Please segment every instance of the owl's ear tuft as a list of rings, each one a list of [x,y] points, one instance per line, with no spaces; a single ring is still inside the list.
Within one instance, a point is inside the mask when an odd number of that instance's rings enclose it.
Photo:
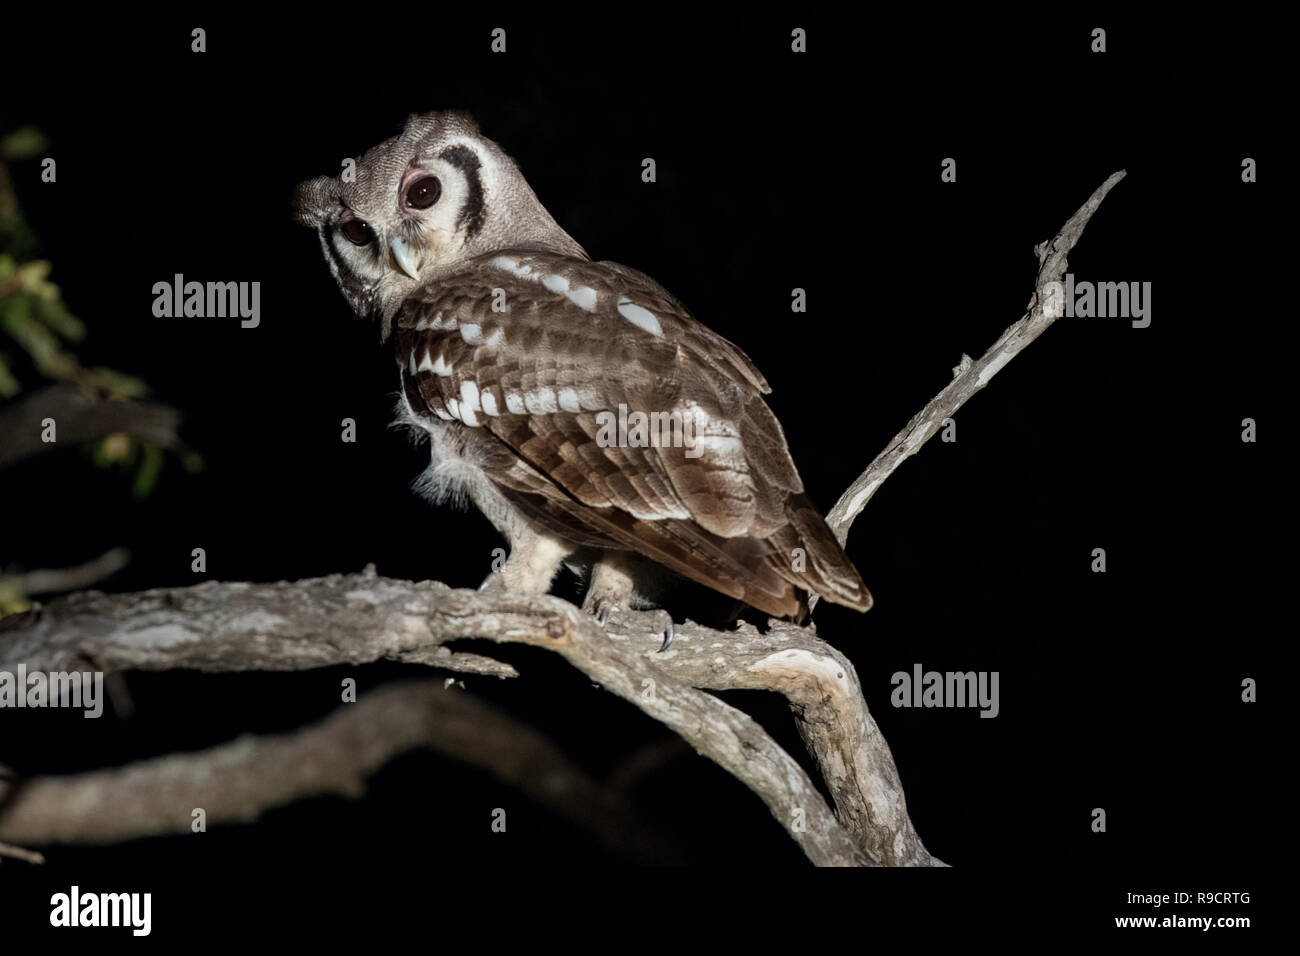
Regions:
[[[323,222],[323,215],[334,200],[334,180],[324,176],[320,176],[301,183],[295,189],[292,205],[294,219],[297,223],[315,228]]]

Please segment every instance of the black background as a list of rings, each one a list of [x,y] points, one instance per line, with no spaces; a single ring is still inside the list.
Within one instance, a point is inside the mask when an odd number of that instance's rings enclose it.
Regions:
[[[824,604],[816,613],[822,635],[850,655],[901,771],[911,816],[929,850],[952,865],[1253,864],[1269,859],[1279,833],[1263,797],[1277,786],[1277,646],[1294,625],[1274,616],[1293,579],[1281,450],[1293,444],[1282,396],[1292,373],[1294,304],[1285,293],[1294,249],[1281,241],[1294,214],[1294,153],[1284,144],[1295,43],[1269,18],[1234,8],[1232,17],[1143,22],[1124,15],[844,14],[791,10],[720,17],[647,11],[521,14],[440,8],[278,20],[195,14],[24,27],[5,39],[7,127],[32,122],[50,135],[59,181],[42,185],[36,161],[13,167],[21,199],[72,310],[90,325],[82,358],[144,376],[156,397],[185,411],[183,435],[208,465],[192,476],[170,459],[155,495],[141,504],[74,450],[5,472],[2,562],[64,567],[125,544],[134,560],[106,589],[194,585],[190,549],[206,548],[209,579],[271,581],[358,570],[370,561],[385,575],[477,586],[500,540],[479,515],[432,509],[409,490],[428,454],[389,427],[397,380],[374,327],[351,319],[311,234],[289,220],[291,188],[397,132],[409,112],[462,107],[511,154],[554,217],[593,255],[646,270],[758,363],[811,496],[825,509],[950,375],[962,352],[978,357],[1025,308],[1037,269],[1034,254],[1112,171],[1127,169],[1069,259],[1079,279],[1152,282],[1153,323],[1063,318],[959,412],[957,443],[932,442],[888,480],[856,523],[847,549],[878,601],[867,616]],[[385,767],[363,801],[314,800],[269,813],[257,825],[103,848],[46,848],[53,863],[177,866],[350,859],[366,863],[621,863],[585,831],[480,772],[428,753]],[[344,676],[365,688],[425,670],[374,665],[287,675],[128,674],[134,717],[7,713],[0,722],[0,760],[25,773],[70,772],[302,725],[334,709]],[[643,814],[680,840],[664,862],[801,865],[802,856],[755,796],[684,746],[633,794]],[[509,648],[522,680],[464,679],[469,690],[542,729],[599,776],[668,732],[545,652]],[[920,662],[928,669],[1000,671],[1001,716],[891,708],[890,675]],[[262,322],[153,318],[151,286],[177,272],[192,280],[261,281]],[[779,699],[736,694],[781,742],[800,747]],[[490,833],[489,812],[509,807],[509,835]],[[1242,678],[1261,681],[1260,703],[1240,702]],[[790,53],[791,27],[808,29],[808,54]],[[488,52],[494,26],[508,29],[508,54]],[[1108,53],[1088,52],[1094,26],[1108,29]],[[208,53],[190,53],[191,27],[206,27]],[[791,288],[807,289],[808,314],[790,313]],[[1259,183],[1241,183],[1242,158],[1258,160]],[[1240,441],[1242,418],[1259,421],[1259,443]],[[339,441],[342,418],[358,421],[358,443]],[[1107,809],[1107,833],[1090,832],[1091,808]],[[957,159],[957,183],[939,182],[944,157]],[[1107,549],[1107,573],[1089,571],[1094,547]],[[640,181],[645,156],[657,160],[658,183]]]

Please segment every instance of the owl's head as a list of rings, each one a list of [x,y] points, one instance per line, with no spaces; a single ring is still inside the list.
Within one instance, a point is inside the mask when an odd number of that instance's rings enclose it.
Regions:
[[[497,144],[483,136],[470,116],[459,112],[436,112],[410,116],[402,133],[369,150],[336,178],[318,177],[298,185],[294,200],[295,219],[317,230],[327,262],[345,297],[358,315],[383,317],[385,325],[415,288],[451,274],[468,259],[502,249],[534,248],[587,259],[586,253],[551,217],[528,185],[515,163]]]

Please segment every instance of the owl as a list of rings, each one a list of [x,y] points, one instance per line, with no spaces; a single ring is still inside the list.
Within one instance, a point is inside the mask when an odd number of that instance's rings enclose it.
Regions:
[[[353,311],[380,324],[382,341],[392,341],[401,384],[400,416],[430,437],[431,463],[422,483],[433,499],[470,499],[511,545],[504,567],[488,579],[510,590],[545,594],[562,564],[585,569],[588,585],[584,607],[602,620],[615,607],[645,607],[650,569],[662,567],[777,617],[798,617],[809,593],[864,612],[873,597],[803,488],[779,423],[764,401],[770,385],[742,350],[695,319],[681,302],[643,272],[614,262],[594,261],[541,204],[513,160],[463,112],[412,115],[402,132],[357,159],[353,176],[319,177],[298,185],[294,200],[295,219],[315,229],[328,266]]]

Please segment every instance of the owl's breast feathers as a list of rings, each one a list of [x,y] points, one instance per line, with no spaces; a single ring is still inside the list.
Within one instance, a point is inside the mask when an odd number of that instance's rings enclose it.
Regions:
[[[423,288],[406,300],[393,322],[405,396],[414,415],[459,429],[467,453],[508,500],[545,528],[576,545],[632,550],[774,616],[792,616],[802,606],[796,587],[865,612],[872,596],[804,491],[778,422],[761,397],[770,387],[745,354],[694,319],[683,306],[646,275],[619,265],[522,250],[501,252],[473,260],[464,271]]]

